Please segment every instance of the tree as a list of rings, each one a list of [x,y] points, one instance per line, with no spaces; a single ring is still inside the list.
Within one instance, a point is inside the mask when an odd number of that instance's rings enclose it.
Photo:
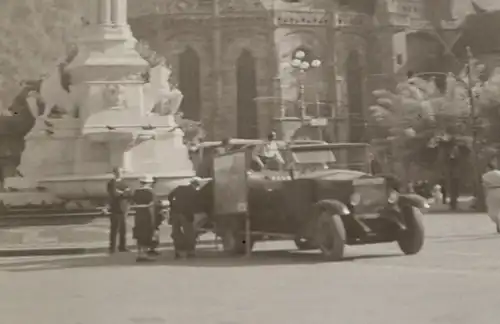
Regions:
[[[426,171],[432,170],[435,177],[442,178],[444,172],[450,170],[457,173],[467,174],[459,171],[468,166],[472,145],[471,130],[478,125],[470,123],[481,116],[486,101],[494,101],[499,95],[495,88],[500,82],[492,83],[496,78],[492,78],[485,83],[480,80],[483,67],[474,61],[475,66],[471,78],[473,82],[472,91],[478,111],[477,116],[471,116],[471,107],[469,103],[468,86],[468,77],[464,70],[456,77],[450,73],[441,79],[442,86],[438,86],[439,80],[434,75],[429,78],[419,77],[413,77],[399,84],[393,92],[386,90],[378,90],[373,93],[377,99],[377,105],[370,107],[374,124],[385,129],[385,136],[390,139],[394,149],[395,159],[406,166],[415,166]],[[402,174],[403,179],[408,180],[409,174]],[[401,170],[409,170],[405,167]]]
[[[484,137],[488,142],[497,143],[500,141],[500,68],[496,68],[489,79],[483,85],[481,94],[478,98],[477,102],[481,109],[481,116],[485,122],[486,126],[487,126],[484,132]]]
[[[394,92],[386,90],[378,90],[373,93],[378,103],[370,108],[374,125],[384,131],[378,133],[390,140],[395,156],[394,160],[400,162],[400,176],[406,180],[410,178],[406,171],[413,166],[417,166],[435,178],[451,178],[464,179],[464,175],[472,176],[468,171],[476,166],[481,173],[481,168],[496,152],[491,143],[498,144],[500,120],[500,69],[496,69],[491,75],[485,74],[485,67],[470,55],[470,69],[467,65],[456,77],[451,73],[441,79],[442,87],[434,75],[429,78],[415,77],[399,84]],[[472,115],[471,95],[475,109]]]
[[[3,0],[0,15],[0,46],[3,50],[0,54],[0,100],[5,108],[10,106],[14,98],[22,89],[24,80],[35,80],[40,78],[43,74],[48,72],[47,68],[53,67],[58,59],[64,55],[67,49],[73,42],[82,25],[81,19],[80,8],[82,1],[74,0]]]

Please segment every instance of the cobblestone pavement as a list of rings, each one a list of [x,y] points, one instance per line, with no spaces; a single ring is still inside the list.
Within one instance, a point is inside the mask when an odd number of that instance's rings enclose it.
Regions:
[[[351,324],[468,324],[472,323],[495,324],[499,322],[498,299],[500,287],[500,236],[494,233],[494,227],[485,215],[452,215],[426,216],[427,238],[425,249],[416,256],[402,256],[395,244],[348,247],[346,262],[324,263],[316,252],[298,253],[289,242],[259,243],[252,258],[227,258],[208,248],[199,252],[197,260],[174,261],[170,251],[166,250],[156,263],[144,265],[135,264],[132,254],[120,254],[110,257],[103,255],[68,257],[0,258],[0,286],[2,290],[0,301],[0,323],[19,324],[35,323],[40,324],[168,324],[187,323],[222,324],[304,324],[342,323]]]

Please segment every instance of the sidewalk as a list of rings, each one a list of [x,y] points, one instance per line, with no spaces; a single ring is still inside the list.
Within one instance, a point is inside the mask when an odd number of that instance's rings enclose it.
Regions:
[[[441,214],[445,213],[450,214],[458,214],[469,213],[474,214],[479,213],[472,208],[473,199],[469,197],[460,197],[457,206],[457,210],[453,211],[450,208],[448,204],[438,203],[432,203],[431,206],[427,212],[427,214]]]
[[[105,219],[96,219],[86,224],[60,225],[34,226],[5,228],[0,228],[0,257],[47,255],[63,255],[76,254],[103,253],[108,251],[109,220]],[[160,247],[172,247],[173,245],[170,236],[170,227],[167,225],[162,225],[160,233]],[[135,249],[135,242],[132,237],[133,220],[129,218],[127,229],[127,243],[129,248]],[[214,244],[214,237],[211,233],[200,237],[199,244]]]

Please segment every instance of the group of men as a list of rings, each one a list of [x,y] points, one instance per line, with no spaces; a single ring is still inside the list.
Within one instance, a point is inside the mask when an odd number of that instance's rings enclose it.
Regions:
[[[133,236],[137,243],[137,262],[152,261],[158,255],[157,248],[159,244],[159,228],[165,218],[166,207],[158,198],[154,190],[155,178],[146,175],[140,179],[140,187],[133,192],[124,178],[121,168],[114,168],[113,173],[114,177],[106,184],[109,197],[110,219],[110,229],[109,252],[115,254],[117,237],[119,237],[118,252],[128,252],[126,241],[126,220],[132,208],[135,210]],[[172,237],[174,244],[176,258],[194,256],[196,241],[196,235],[193,224],[195,211],[193,202],[197,199],[196,195],[201,186],[200,178],[193,177],[188,185],[179,186],[172,191],[168,197],[170,212],[169,222],[172,227]]]
[[[162,205],[154,190],[155,179],[147,175],[140,179],[140,187],[133,192],[124,179],[121,168],[114,168],[113,172],[114,178],[107,183],[107,191],[109,196],[110,218],[110,238],[109,253],[115,253],[117,237],[119,237],[118,251],[123,252],[127,251],[126,238],[126,219],[132,209],[135,211],[133,236],[137,243],[138,256],[137,261],[151,261],[159,254],[156,249],[159,244],[159,228],[165,218],[166,206]],[[171,234],[174,244],[176,259],[184,257],[189,258],[194,256],[197,234],[194,227],[195,215],[204,209],[194,202],[204,199],[198,194],[201,187],[201,178],[193,177],[188,185],[178,186],[169,194],[168,199],[170,212],[169,223],[172,227]],[[253,153],[253,161],[259,170],[269,166],[269,164],[274,165],[279,169],[285,163],[279,151],[278,143],[276,141],[276,133],[271,132],[265,142],[261,145],[257,146]],[[217,154],[223,154],[231,150],[230,138],[222,141]]]

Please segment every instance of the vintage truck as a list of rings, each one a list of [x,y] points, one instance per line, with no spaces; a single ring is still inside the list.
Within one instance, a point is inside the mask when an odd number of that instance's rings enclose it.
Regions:
[[[258,171],[252,170],[252,146],[213,157],[213,180],[203,190],[204,201],[210,202],[210,218],[217,235],[222,238],[224,251],[231,254],[242,254],[250,250],[256,241],[278,239],[294,240],[299,249],[319,249],[326,259],[333,261],[343,259],[345,245],[355,245],[396,242],[405,254],[417,254],[424,244],[423,211],[429,206],[422,196],[400,193],[397,179],[388,175],[371,175],[370,170],[369,145],[352,143],[336,144],[317,143],[313,144],[291,144],[281,148],[281,153],[287,163],[278,170],[265,169]]]

